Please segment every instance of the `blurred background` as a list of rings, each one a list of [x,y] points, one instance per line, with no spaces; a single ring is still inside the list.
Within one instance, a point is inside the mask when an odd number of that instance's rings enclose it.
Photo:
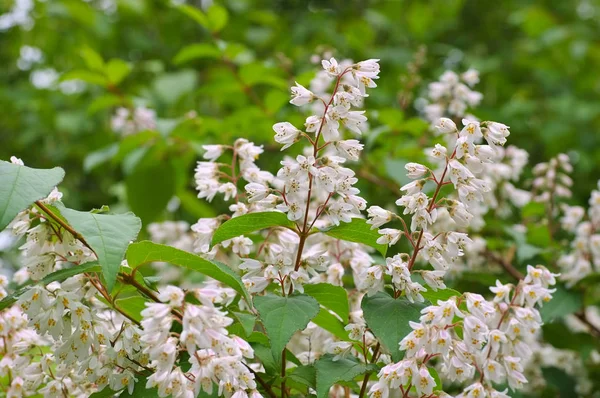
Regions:
[[[323,55],[356,60],[381,58],[382,75],[366,104],[371,130],[365,135],[366,155],[358,173],[372,184],[361,186],[368,201],[395,200],[394,190],[403,182],[404,162],[423,156],[421,147],[431,133],[419,110],[419,98],[426,94],[428,82],[436,81],[446,69],[463,72],[472,67],[480,71],[481,82],[474,88],[483,94],[483,101],[474,113],[480,118],[503,122],[511,126],[510,144],[529,150],[531,165],[565,151],[572,159],[575,169],[574,203],[585,203],[600,174],[600,6],[599,0],[545,1],[510,0],[501,2],[456,0],[412,1],[362,1],[240,0],[171,2],[166,0],[0,0],[0,160],[15,155],[32,167],[62,166],[67,172],[62,188],[66,203],[75,208],[88,209],[107,204],[113,209],[132,208],[146,223],[167,218],[193,220],[218,213],[225,204],[210,207],[195,198],[192,171],[205,143],[230,144],[236,138],[244,136],[278,155],[262,157],[264,167],[273,171],[280,158],[270,126],[285,119],[301,125],[303,118],[288,102],[289,87],[295,80],[308,85]],[[118,132],[117,108],[130,109],[141,107],[157,119],[140,134]]]
[[[231,144],[240,136],[266,147],[258,165],[274,173],[283,155],[273,140],[273,123],[287,121],[301,127],[307,115],[289,103],[289,88],[296,81],[308,87],[323,58],[362,60],[373,58],[381,59],[379,86],[365,102],[370,127],[361,139],[366,145],[360,163],[351,166],[360,177],[361,194],[371,205],[392,206],[406,180],[404,166],[407,161],[426,162],[423,149],[436,139],[423,115],[429,84],[449,69],[459,74],[473,68],[480,72],[480,82],[473,88],[484,96],[477,108],[468,110],[480,119],[502,122],[510,126],[509,144],[529,151],[529,166],[515,186],[529,190],[532,166],[565,152],[574,165],[571,204],[585,205],[600,176],[600,0],[436,0],[426,1],[328,0],[0,0],[0,159],[21,158],[27,166],[39,168],[63,167],[67,175],[60,187],[65,205],[82,211],[107,205],[115,212],[133,210],[147,226],[154,222],[183,219],[182,234],[200,218],[226,213],[228,204],[219,198],[210,204],[196,198],[194,168],[206,144]],[[533,203],[502,220],[490,211],[483,232],[489,249],[505,254],[518,246],[516,265],[556,263],[556,251],[541,248],[566,250],[571,241],[551,242],[547,224],[541,222],[545,206]],[[586,361],[598,341],[589,335],[571,332],[560,322],[544,325],[544,339],[557,347],[581,352]],[[550,387],[531,387],[543,397],[576,397],[573,378],[553,367],[539,367]],[[463,273],[451,286],[457,289],[485,293],[498,277],[484,261],[481,271]],[[573,312],[581,306],[582,298],[563,289],[556,305]],[[594,391],[600,391],[600,360],[594,359],[594,365],[585,364]],[[591,279],[594,295],[585,295],[585,305],[600,303],[597,279]],[[581,373],[574,360],[557,359],[575,374]],[[506,226],[526,220],[528,233]],[[301,145],[294,145],[287,154],[300,153]],[[143,227],[140,239],[148,238],[148,229]]]

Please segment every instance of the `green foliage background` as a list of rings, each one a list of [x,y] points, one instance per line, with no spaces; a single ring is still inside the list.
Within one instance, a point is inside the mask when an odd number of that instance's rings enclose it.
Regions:
[[[16,27],[0,33],[0,159],[16,155],[33,167],[64,166],[68,176],[63,186],[73,207],[89,208],[107,204],[126,203],[121,183],[129,172],[117,162],[106,163],[87,172],[83,168],[86,155],[120,141],[110,129],[111,106],[101,108],[111,90],[89,83],[83,92],[67,96],[58,90],[36,90],[29,81],[30,71],[18,70],[16,63],[21,45],[37,46],[44,52],[44,67],[52,67],[60,73],[88,69],[81,50],[90,47],[106,60],[122,59],[132,67],[116,91],[156,109],[164,132],[177,123],[176,139],[171,136],[162,149],[153,144],[149,164],[159,161],[164,167],[147,172],[139,171],[133,180],[173,180],[190,187],[192,162],[201,143],[228,143],[238,137],[246,137],[273,149],[271,124],[281,120],[301,121],[292,106],[285,103],[287,88],[296,76],[305,84],[311,77],[310,55],[330,49],[336,57],[356,59],[381,58],[380,89],[374,91],[367,104],[373,129],[379,135],[368,138],[367,158],[377,175],[393,179],[402,172],[392,160],[418,157],[417,144],[426,131],[411,103],[402,110],[398,100],[408,92],[416,97],[447,68],[462,71],[474,66],[483,73],[478,88],[485,95],[477,116],[501,121],[511,126],[510,143],[529,150],[533,164],[561,152],[569,152],[576,162],[576,202],[583,202],[600,174],[600,74],[600,53],[599,30],[600,10],[596,1],[505,1],[501,2],[449,0],[421,1],[286,1],[232,0],[219,3],[227,11],[214,17],[218,25],[212,33],[166,1],[116,0],[116,12],[101,12],[96,1],[60,0],[36,3],[33,14],[34,24],[30,31]],[[193,44],[227,46],[226,62],[211,56],[178,63],[173,60],[180,51]],[[428,52],[419,73],[423,81],[411,88],[406,85],[407,66],[422,45]],[[184,114],[193,110],[199,116],[179,124]],[[11,8],[13,0],[1,0],[0,8]],[[158,195],[149,188],[145,194]],[[174,189],[163,181],[164,189]]]
[[[0,159],[7,160],[12,154],[23,159],[26,165],[38,168],[64,167],[67,176],[61,186],[68,207],[87,210],[107,204],[116,212],[133,210],[145,223],[166,219],[182,219],[193,222],[200,217],[210,217],[226,210],[227,204],[217,200],[210,206],[196,199],[192,171],[205,143],[229,144],[241,136],[264,146],[268,153],[259,160],[262,167],[275,172],[282,155],[273,141],[272,124],[286,120],[300,126],[305,119],[289,101],[288,89],[295,81],[307,85],[316,69],[310,57],[330,50],[337,59],[381,59],[381,77],[366,103],[371,129],[364,137],[366,148],[362,162],[354,167],[362,178],[361,191],[370,204],[386,205],[399,197],[395,190],[404,180],[404,162],[422,160],[422,146],[430,143],[431,134],[415,109],[414,100],[425,94],[428,82],[435,81],[446,68],[461,72],[473,67],[481,71],[481,83],[475,87],[485,98],[475,112],[478,117],[511,125],[509,143],[528,150],[531,166],[564,151],[570,155],[575,167],[572,203],[585,204],[600,175],[600,0],[508,0],[500,2],[471,0],[381,1],[222,0],[204,13],[197,13],[205,2],[188,0],[187,6],[176,6],[166,0],[115,0],[115,11],[101,11],[99,0],[48,0],[35,2],[31,29],[16,27],[0,32]],[[44,52],[44,62],[33,69],[54,68],[66,79],[77,77],[87,82],[84,91],[68,95],[58,90],[36,89],[30,82],[31,70],[19,70],[17,62],[22,45],[36,46]],[[144,105],[156,110],[159,120],[157,131],[147,131],[124,139],[110,129],[110,120],[116,106]],[[571,332],[561,323],[549,323],[544,330],[545,339],[558,347],[588,352],[599,343]],[[545,396],[574,396],[570,378],[550,367],[544,370],[551,387]],[[545,225],[531,226],[527,237],[511,236],[517,244],[547,248],[550,244]],[[480,274],[465,277],[454,286],[460,290],[483,291],[497,276]],[[503,250],[509,245],[503,225],[488,221],[489,248]],[[567,314],[581,307],[581,295],[562,292],[561,303],[574,302]],[[535,251],[526,258],[549,264],[555,261],[551,251]],[[180,198],[181,206],[173,212],[164,211],[172,196]],[[0,0],[0,13],[10,10],[15,0]],[[598,305],[598,297],[585,296],[585,305]],[[411,66],[419,55],[425,54],[415,74]],[[598,365],[587,368],[598,384]]]

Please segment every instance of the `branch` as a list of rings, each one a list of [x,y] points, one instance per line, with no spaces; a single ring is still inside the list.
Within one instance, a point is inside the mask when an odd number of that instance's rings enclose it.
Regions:
[[[363,381],[359,395],[359,398],[363,398],[366,391],[366,389],[371,373],[372,372],[366,372]],[[376,362],[380,347],[380,343],[378,342],[374,349],[373,354],[371,359],[371,363],[376,363]]]
[[[485,257],[495,262],[507,271],[507,273],[517,280],[520,280],[524,278],[523,274],[511,264],[503,258],[491,251],[486,249],[483,253]]]
[[[85,240],[83,236],[66,223],[50,209],[44,204],[39,200],[34,203],[39,207],[39,208],[57,223],[64,229],[70,233],[78,240],[94,253],[97,259],[98,257],[94,250]]]
[[[585,312],[582,311],[577,313],[576,312],[575,316],[590,329],[591,333],[592,334],[596,336],[598,338],[600,338],[600,328],[592,323],[587,317],[585,313]]]

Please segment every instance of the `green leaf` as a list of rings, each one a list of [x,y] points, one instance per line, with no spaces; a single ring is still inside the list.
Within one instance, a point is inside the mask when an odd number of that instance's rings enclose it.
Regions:
[[[63,169],[59,168],[47,169],[35,169],[3,161],[0,161],[0,231],[4,229],[17,215],[20,212],[28,208],[36,201],[45,198],[63,179],[65,174]]]
[[[316,317],[311,321],[323,329],[328,331],[341,340],[346,341],[350,341],[348,333],[344,328],[344,324],[337,318],[327,310],[324,308],[320,308],[320,310]]]
[[[253,349],[256,356],[260,361],[260,362],[264,367],[266,372],[273,375],[278,374],[279,369],[278,365],[275,361],[273,354],[270,348],[264,345],[260,344],[252,344]],[[281,356],[281,353],[278,355]]]
[[[123,390],[125,391],[119,396],[122,398],[126,397],[135,398],[158,398],[159,394],[157,388],[153,388],[147,389],[146,387],[147,381],[146,377],[138,376],[138,380],[139,381],[135,382],[134,389],[130,395],[127,389]]]
[[[291,371],[286,377],[290,379],[307,386],[314,389],[316,388],[316,368],[312,365],[305,365],[296,368]]]
[[[208,20],[209,29],[213,32],[218,32],[223,29],[223,27],[227,24],[228,18],[228,14],[227,10],[223,7],[217,4],[213,4],[208,8],[206,16]]]
[[[120,264],[131,241],[135,240],[141,228],[141,220],[131,212],[117,215],[113,214],[97,214],[69,209],[61,206],[59,209],[62,215],[76,231],[82,235],[87,242],[93,249],[98,257],[98,261],[102,267],[104,277],[109,291],[113,289],[117,276],[119,270]]]
[[[72,70],[61,75],[59,81],[77,80],[81,80],[88,83],[102,86],[106,86],[108,83],[106,76],[101,73],[92,71],[84,70]]]
[[[340,223],[340,225],[326,230],[321,231],[334,238],[357,243],[361,243],[374,248],[384,256],[387,251],[387,245],[383,245],[376,243],[377,239],[381,236],[377,231],[377,229],[371,230],[371,225],[367,224],[365,219],[354,218],[350,223]]]
[[[545,216],[546,212],[545,204],[540,202],[536,202],[532,201],[527,204],[522,208],[521,212],[523,217],[527,218],[532,217],[536,218]]]
[[[358,361],[353,357],[341,358],[336,361],[332,360],[334,356],[330,354],[326,354],[320,358],[315,362],[316,374],[316,386],[317,398],[327,398],[331,387],[335,384],[341,382],[352,382],[358,376],[363,374],[368,371],[371,372],[377,369],[374,365],[366,365]]]
[[[261,321],[264,325],[271,344],[272,355],[279,366],[281,363],[281,354],[289,341],[295,332],[305,329],[309,322],[316,316],[319,311],[319,306],[317,301],[312,297],[305,295],[295,294],[285,297],[278,296],[268,292],[266,296],[258,296],[254,298],[254,304],[259,313]]]
[[[152,262],[165,262],[184,267],[190,270],[198,272],[217,280],[232,288],[244,296],[249,303],[251,303],[251,298],[239,276],[232,270],[224,264],[208,261],[194,254],[168,246],[148,241],[143,241],[137,243],[131,244],[127,252],[127,259],[128,263],[131,268],[136,268]]]
[[[111,398],[113,397],[121,391],[114,391],[108,386],[105,387],[105,388],[90,395],[89,398]]]
[[[251,213],[230,219],[221,225],[215,232],[212,239],[212,245],[215,245],[238,236],[247,234],[256,231],[277,226],[292,228],[296,225],[291,221],[287,217],[284,213],[276,212],[259,212],[257,213]]]
[[[247,336],[251,335],[254,330],[254,328],[256,321],[256,316],[252,314],[239,312],[231,311],[231,313],[239,322],[243,328]]]
[[[121,140],[117,154],[113,157],[113,162],[118,162],[124,159],[127,155],[136,150],[141,148],[148,147],[156,143],[157,141],[160,142],[160,136],[159,132],[147,130],[131,135],[127,136]]]
[[[104,109],[111,107],[115,107],[123,104],[124,100],[121,98],[113,94],[105,94],[94,99],[87,109],[88,114],[92,115]]]
[[[376,337],[392,356],[393,360],[397,362],[403,357],[399,349],[399,342],[413,330],[409,325],[409,321],[419,322],[420,312],[425,306],[424,304],[410,303],[407,299],[403,297],[395,299],[385,292],[380,292],[370,297],[364,295],[361,305],[366,323]]]
[[[110,160],[118,151],[118,144],[115,143],[90,153],[84,158],[83,165],[83,169],[86,173],[89,172],[98,166]]]
[[[147,301],[146,299],[140,296],[133,296],[121,299],[117,299],[115,302],[116,306],[128,315],[139,322],[142,320],[141,312],[146,308],[145,304]]]
[[[122,82],[122,80],[130,74],[132,68],[130,64],[120,59],[111,59],[106,66],[106,74],[111,84],[116,85]]]
[[[177,65],[187,62],[191,60],[202,58],[208,58],[215,59],[221,57],[221,51],[212,44],[203,43],[201,44],[195,44],[189,45],[180,50],[174,58],[173,63]]]
[[[438,300],[446,301],[452,297],[457,296],[457,297],[463,294],[453,289],[439,289],[436,291],[431,290],[433,289],[428,288],[429,290],[425,292],[421,292],[421,295],[432,304],[437,305]]]
[[[340,316],[342,320],[347,320],[349,316],[349,306],[347,292],[343,287],[334,285],[327,283],[321,283],[317,284],[304,286],[304,293],[314,298],[324,307],[334,312]]]
[[[84,47],[81,51],[81,55],[86,64],[89,69],[98,71],[102,71],[104,68],[104,61],[100,55],[96,51],[89,47]]]
[[[61,269],[50,274],[38,281],[30,281],[11,294],[0,301],[0,311],[10,306],[16,302],[18,298],[33,286],[38,284],[44,286],[56,281],[61,282],[73,276],[86,272],[93,273],[102,272],[97,261],[93,261],[79,265],[76,265],[70,268]]]
[[[177,197],[180,199],[182,208],[186,211],[192,216],[197,219],[202,218],[208,218],[217,216],[215,209],[204,201],[198,200],[197,196],[193,194],[188,191],[182,189],[177,192]]]
[[[550,322],[578,311],[583,306],[583,298],[581,293],[568,289],[562,285],[557,285],[555,294],[553,292],[553,298],[548,302],[544,304],[540,311],[543,322]]]
[[[175,172],[172,163],[167,160],[159,161],[152,150],[146,156],[125,179],[125,183],[127,195],[127,202],[133,212],[140,217],[145,225],[155,220],[165,209],[168,203],[175,193],[175,180],[174,176]]]
[[[207,27],[209,24],[208,18],[206,16],[202,11],[195,7],[185,4],[175,7],[184,14],[196,21],[196,22],[202,26]]]
[[[170,73],[164,73],[160,75],[153,81],[152,86],[158,98],[166,104],[174,104],[181,96],[194,90],[198,81],[198,75],[196,71],[188,69]]]

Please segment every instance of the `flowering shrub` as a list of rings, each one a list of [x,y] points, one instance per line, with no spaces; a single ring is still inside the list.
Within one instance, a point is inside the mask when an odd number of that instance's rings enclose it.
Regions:
[[[32,169],[16,158],[0,163],[0,227],[18,241],[22,267],[9,279],[0,276],[0,384],[7,397],[42,396],[277,397],[504,397],[531,392],[546,382],[539,367],[561,368],[577,379],[577,393],[588,394],[592,388],[573,346],[563,342],[552,319],[569,316],[570,327],[589,338],[589,355],[598,357],[594,309],[585,309],[594,299],[600,256],[600,193],[593,190],[588,209],[569,205],[572,166],[566,154],[533,167],[533,181],[521,181],[528,153],[507,143],[510,127],[496,121],[482,121],[467,112],[480,103],[483,95],[473,89],[480,77],[473,68],[460,75],[448,70],[430,88],[420,107],[433,132],[423,140],[425,157],[405,163],[407,183],[396,190],[398,211],[384,202],[367,203],[360,190],[362,134],[368,132],[369,92],[377,87],[380,70],[378,59],[355,62],[327,57],[308,87],[295,83],[289,103],[299,107],[304,124],[284,120],[273,125],[274,139],[283,153],[278,170],[264,170],[260,164],[266,148],[245,138],[202,146],[203,157],[193,172],[198,199],[229,211],[198,219],[192,226],[181,220],[148,225],[149,240],[137,241],[143,223],[133,212],[117,214],[104,207],[86,213],[65,207],[59,187],[65,173],[62,169]],[[123,141],[148,136],[159,126],[155,110],[128,103],[118,89],[119,73],[106,76],[108,89],[120,99],[110,124]],[[455,280],[474,271],[490,274],[489,291],[463,289]],[[490,218],[501,220],[502,231],[489,231]],[[548,265],[527,265],[529,259],[547,259]]]

